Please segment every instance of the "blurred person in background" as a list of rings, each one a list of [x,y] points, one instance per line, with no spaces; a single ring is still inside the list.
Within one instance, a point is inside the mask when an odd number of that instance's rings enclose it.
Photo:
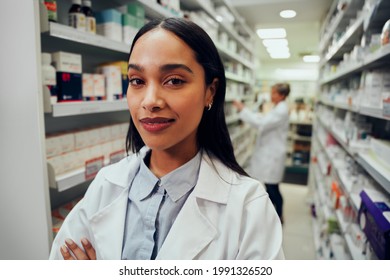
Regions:
[[[270,198],[274,205],[279,217],[283,224],[283,198],[279,188],[279,184],[282,180],[284,173],[287,148],[287,139],[289,127],[289,108],[286,99],[290,92],[290,85],[287,83],[277,83],[271,87],[271,100],[274,106],[270,111],[265,114],[254,112],[249,109],[241,102],[236,100],[232,104],[237,108],[241,120],[249,124],[258,130],[258,134],[253,154],[250,162],[248,171],[249,175],[264,183]]]

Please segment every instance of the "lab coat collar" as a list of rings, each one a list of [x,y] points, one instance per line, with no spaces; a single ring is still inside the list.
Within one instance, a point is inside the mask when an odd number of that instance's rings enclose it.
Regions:
[[[220,162],[217,160],[213,160],[205,153],[203,153],[200,169],[198,181],[194,190],[180,212],[157,256],[158,259],[193,259],[214,239],[217,234],[216,223],[211,217],[215,216],[207,212],[211,210],[204,206],[204,200],[226,205],[234,173]],[[118,197],[110,204],[91,217],[90,221],[92,230],[96,241],[95,245],[100,253],[100,257],[104,259],[121,259],[126,210],[128,198],[128,189],[133,179],[148,148],[142,148],[138,156],[132,157],[128,157],[118,164],[117,168],[112,167],[105,172],[105,179],[114,184],[123,188]]]

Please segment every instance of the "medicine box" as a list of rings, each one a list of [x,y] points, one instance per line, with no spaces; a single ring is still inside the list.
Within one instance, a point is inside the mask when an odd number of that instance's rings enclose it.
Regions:
[[[109,10],[105,10],[95,13],[97,34],[99,34],[116,41],[122,41],[122,14],[118,11],[115,9],[107,9]]]
[[[82,81],[81,74],[76,73],[64,72],[58,72],[56,73],[57,83],[57,94],[58,100],[59,102],[64,101],[82,101]]]
[[[60,52],[56,52],[52,53],[52,61],[55,68],[57,72],[81,73],[82,73],[82,58],[80,54],[76,54],[67,52],[59,51]]]
[[[123,36],[122,41],[130,46],[136,34],[140,28],[138,19],[134,16],[129,14],[122,14],[122,19],[123,33],[122,31]]]
[[[82,92],[83,100],[86,101],[94,100],[94,83],[93,74],[83,73],[82,76]]]
[[[117,8],[121,13],[126,14],[126,13],[138,18],[143,19],[145,18],[145,10],[142,4],[138,4],[140,3],[133,2],[126,5],[121,6]]]
[[[107,64],[104,65],[108,66],[111,65],[115,66],[119,66],[121,70],[121,79],[122,95],[123,97],[126,96],[128,85],[128,62],[126,61],[114,61],[116,62],[111,62]]]
[[[106,95],[105,92],[105,78],[103,74],[93,74],[93,88],[95,100],[104,100]]]
[[[376,255],[379,259],[390,259],[390,202],[383,194],[377,191],[365,189],[360,193],[361,203],[358,214],[359,223],[374,251]]]
[[[106,99],[109,101],[117,100],[122,98],[122,85],[121,70],[120,66],[114,65],[103,65],[98,68],[97,71],[98,72],[104,75],[105,79],[105,87]]]

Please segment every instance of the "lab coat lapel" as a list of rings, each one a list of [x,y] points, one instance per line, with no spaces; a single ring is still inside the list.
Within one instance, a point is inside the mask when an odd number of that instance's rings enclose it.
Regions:
[[[126,216],[126,212],[128,200],[128,188],[124,189],[116,200],[94,216],[91,219],[90,223],[93,236],[94,236],[96,249],[99,259],[121,259],[124,231]]]
[[[110,184],[122,189],[113,202],[91,217],[90,221],[92,232],[94,236],[96,249],[98,256],[102,259],[121,259],[123,240],[125,228],[126,213],[128,200],[129,187],[140,165],[140,161],[144,156],[148,148],[144,148],[140,151],[140,155],[127,162],[123,162],[122,168],[117,168],[107,173],[105,178]],[[128,174],[125,177],[124,174]]]
[[[220,164],[215,160],[216,166],[213,166],[209,157],[204,154],[197,184],[194,190],[184,205],[163,244],[158,254],[157,259],[195,259],[215,238],[218,232],[216,228],[218,213],[218,209],[217,204],[226,204],[230,185],[223,181],[220,176],[228,175],[222,170],[217,173],[214,169]]]

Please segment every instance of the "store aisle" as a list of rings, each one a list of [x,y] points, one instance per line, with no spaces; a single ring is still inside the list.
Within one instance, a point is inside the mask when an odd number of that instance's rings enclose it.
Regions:
[[[310,206],[308,200],[308,194],[309,188],[305,186],[282,183],[280,186],[284,201],[284,223],[283,227],[284,237],[283,247],[286,259],[295,260],[305,260],[316,259],[315,249],[313,237],[312,223],[310,211]]]

